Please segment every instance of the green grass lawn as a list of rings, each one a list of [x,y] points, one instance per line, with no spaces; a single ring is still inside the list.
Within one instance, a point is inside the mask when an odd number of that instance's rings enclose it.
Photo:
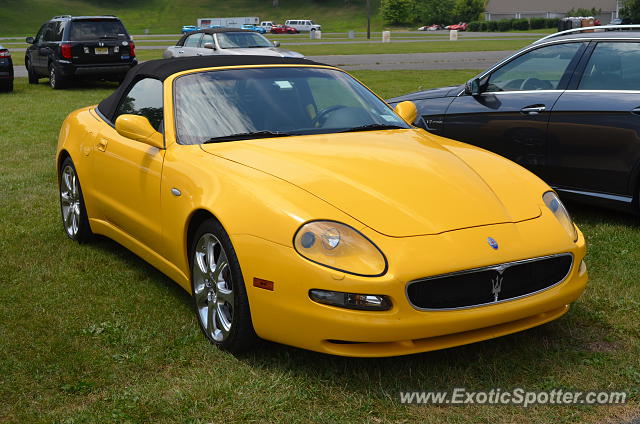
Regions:
[[[265,342],[259,351],[238,357],[217,350],[200,335],[187,292],[118,244],[102,238],[81,247],[66,238],[60,221],[54,161],[55,147],[61,122],[72,109],[96,103],[111,93],[116,85],[102,83],[86,84],[64,91],[53,91],[44,84],[32,86],[20,77],[12,94],[0,95],[0,148],[3,153],[0,169],[0,405],[0,423],[209,423],[213,422],[388,423],[575,423],[618,422],[639,415],[640,377],[640,228],[637,217],[572,204],[568,205],[590,244],[587,260],[591,278],[587,291],[564,318],[525,332],[467,346],[406,357],[382,359],[356,359],[333,357]],[[513,406],[405,406],[398,402],[398,390],[451,389],[456,386],[473,390],[522,387],[527,389],[628,390],[632,398],[627,406],[536,406],[525,409]],[[466,81],[473,71],[361,71],[353,74],[384,96]]]

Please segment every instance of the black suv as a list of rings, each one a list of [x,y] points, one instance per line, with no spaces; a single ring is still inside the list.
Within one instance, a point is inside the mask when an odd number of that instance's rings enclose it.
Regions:
[[[463,85],[418,92],[389,100],[392,105],[407,100],[415,102],[421,117],[419,124],[432,133],[482,147],[506,157],[536,173],[564,196],[627,210],[638,211],[640,195],[640,26],[629,25],[620,32],[620,26],[595,27],[596,33],[577,29],[547,36],[500,62]]]
[[[75,77],[106,79],[120,82],[129,69],[137,64],[135,57],[135,45],[121,21],[116,16],[84,16],[74,17],[65,15],[55,17],[41,26],[35,38],[29,36],[25,41],[31,45],[26,52],[25,63],[28,73],[29,83],[36,84],[41,77],[49,77],[51,87],[55,89],[63,88]]]
[[[13,86],[14,74],[13,65],[11,57],[9,50],[0,45],[0,91],[9,92],[13,90]]]

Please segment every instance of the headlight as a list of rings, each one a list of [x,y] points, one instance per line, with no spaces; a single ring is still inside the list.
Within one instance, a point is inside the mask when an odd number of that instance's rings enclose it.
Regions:
[[[554,191],[547,191],[542,197],[545,204],[553,213],[568,233],[574,242],[578,240],[578,234],[575,226],[569,214],[557,195]]]
[[[378,247],[362,234],[347,225],[331,221],[314,221],[303,225],[296,233],[294,237],[294,248],[302,256],[311,261],[330,268],[352,274],[366,276],[378,276],[384,274],[387,268],[387,263],[386,259]]]

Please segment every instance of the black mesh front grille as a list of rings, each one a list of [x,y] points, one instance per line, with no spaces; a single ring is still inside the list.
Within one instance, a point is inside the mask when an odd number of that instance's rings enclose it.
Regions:
[[[503,301],[527,295],[550,287],[562,281],[568,274],[572,265],[573,257],[570,253],[514,262],[438,276],[410,282],[407,287],[407,293],[410,303],[415,307],[421,309],[439,309],[462,308],[475,306]]]

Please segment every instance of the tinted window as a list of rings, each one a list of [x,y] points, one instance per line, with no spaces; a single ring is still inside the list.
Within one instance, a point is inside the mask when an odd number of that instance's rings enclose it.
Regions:
[[[199,144],[213,138],[260,131],[283,132],[290,134],[322,134],[339,132],[366,125],[390,125],[402,128],[410,128],[384,102],[348,75],[339,71],[311,68],[263,68],[259,69],[229,70],[202,72],[179,77],[175,83],[175,122],[178,139],[181,144]]]
[[[194,34],[190,36],[185,40],[184,47],[198,47],[200,39],[202,36],[201,32],[197,34]]]
[[[48,25],[49,24],[46,24],[42,26],[38,32],[38,33],[35,38],[35,42],[38,43],[43,41],[43,37],[45,32]]]
[[[627,43],[602,42],[597,45],[592,54],[586,67],[578,89],[605,90],[640,90],[640,43],[631,42]]]
[[[81,20],[71,21],[70,24],[69,41],[79,41],[96,40],[102,38],[111,38],[122,39],[126,38],[126,32],[123,25],[120,21],[111,19],[112,20]]]
[[[492,92],[503,91],[546,90],[553,90],[558,88],[561,79],[582,43],[568,43],[540,48],[524,54],[513,60],[492,73],[489,80],[489,84],[486,91]]]
[[[57,22],[52,25],[52,35],[53,39],[50,41],[62,41],[64,28],[65,28],[64,22]]]
[[[42,36],[42,41],[46,42],[50,42],[54,41],[55,37],[54,30],[55,23],[50,23],[45,26]]]
[[[158,80],[147,78],[138,81],[123,99],[117,109],[114,119],[123,114],[131,114],[140,115],[146,117],[154,128],[158,131],[162,132],[163,108],[163,94],[162,83]]]

